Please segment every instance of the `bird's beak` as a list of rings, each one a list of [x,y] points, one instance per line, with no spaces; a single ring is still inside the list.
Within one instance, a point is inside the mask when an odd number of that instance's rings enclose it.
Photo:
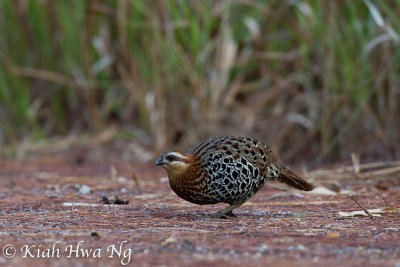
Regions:
[[[163,162],[163,157],[161,156],[155,161],[154,166],[157,166],[165,164],[164,160]]]

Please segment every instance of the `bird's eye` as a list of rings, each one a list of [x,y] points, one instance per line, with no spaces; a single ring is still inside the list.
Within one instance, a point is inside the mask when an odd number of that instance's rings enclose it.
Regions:
[[[175,160],[176,158],[176,157],[172,155],[168,155],[167,157],[166,155],[166,160],[170,161],[170,162]]]

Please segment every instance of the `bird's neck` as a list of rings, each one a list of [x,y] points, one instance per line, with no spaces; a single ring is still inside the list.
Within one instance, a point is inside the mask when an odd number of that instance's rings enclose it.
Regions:
[[[191,188],[193,184],[193,180],[197,179],[200,174],[199,164],[196,164],[196,159],[193,157],[188,160],[186,165],[179,166],[178,168],[171,168],[167,169],[168,176],[169,180],[169,183],[171,187],[175,192],[177,194],[184,199],[188,200],[184,193],[188,190],[187,189]]]
[[[168,177],[170,182],[176,183],[183,179],[185,175],[188,170],[189,168],[190,170],[190,165],[186,165],[178,168],[173,168],[167,169]]]

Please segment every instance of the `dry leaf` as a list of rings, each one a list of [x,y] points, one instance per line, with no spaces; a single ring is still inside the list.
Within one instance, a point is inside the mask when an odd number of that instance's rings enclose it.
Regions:
[[[323,195],[336,195],[336,192],[333,191],[325,187],[320,186],[318,187],[317,187],[313,190],[308,193],[314,194]]]
[[[177,241],[177,239],[173,237],[168,237],[168,238],[161,242],[160,244],[163,246],[164,246],[170,243],[176,243]]]
[[[340,234],[338,233],[327,233],[327,237],[330,238],[335,238],[340,237]]]
[[[338,212],[339,216],[341,217],[345,217],[362,216],[369,216],[365,211],[361,210],[362,211],[344,212]],[[378,217],[382,216],[381,215],[379,215],[385,213],[384,209],[380,208],[378,209],[371,209],[367,211],[373,216]]]

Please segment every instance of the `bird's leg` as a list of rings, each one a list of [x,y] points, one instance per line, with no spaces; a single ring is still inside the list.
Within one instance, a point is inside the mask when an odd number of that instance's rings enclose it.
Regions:
[[[233,213],[233,209],[234,209],[242,205],[244,203],[239,203],[241,204],[237,204],[231,205],[228,207],[216,213],[217,216],[224,217],[231,217],[236,216]]]

